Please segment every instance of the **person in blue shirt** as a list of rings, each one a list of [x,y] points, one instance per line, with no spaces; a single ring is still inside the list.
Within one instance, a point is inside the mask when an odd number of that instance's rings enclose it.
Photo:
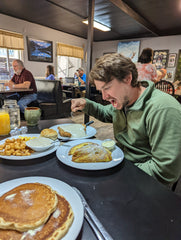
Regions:
[[[46,75],[46,79],[49,80],[55,80],[54,67],[55,66],[49,65],[47,67]]]
[[[76,71],[75,75],[79,82],[79,86],[84,85],[85,85],[86,81],[86,74],[84,73],[84,69],[80,67],[81,68],[77,69],[77,73]]]
[[[78,81],[78,84],[79,88],[76,88],[75,95],[77,97],[85,97],[85,91],[86,87],[85,89],[86,79],[86,73],[85,75],[84,70],[81,66],[80,68],[78,68],[75,74],[75,79],[79,80]]]

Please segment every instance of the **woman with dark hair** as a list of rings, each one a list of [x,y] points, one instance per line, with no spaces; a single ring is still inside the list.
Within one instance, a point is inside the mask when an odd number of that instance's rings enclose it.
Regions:
[[[47,68],[46,75],[46,79],[49,80],[55,80],[55,77],[54,74],[55,76],[54,71],[54,66],[50,65],[48,65]]]
[[[153,50],[150,48],[144,48],[142,52],[138,59],[138,63],[136,65],[138,73],[138,81],[149,80],[156,82],[158,77],[156,67],[152,64],[153,56]]]

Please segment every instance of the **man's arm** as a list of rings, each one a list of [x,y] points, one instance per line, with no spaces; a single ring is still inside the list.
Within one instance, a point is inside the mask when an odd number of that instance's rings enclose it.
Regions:
[[[175,108],[169,108],[167,109],[159,110],[150,117],[147,122],[147,127],[148,131],[149,141],[151,149],[152,158],[144,163],[139,163],[135,164],[141,169],[150,175],[155,176],[156,180],[157,179],[165,184],[173,183],[180,177],[181,173],[181,133],[178,127],[181,123],[181,111]]]
[[[31,82],[27,81],[24,82],[19,84],[14,84],[13,83],[12,88],[16,88],[14,89],[18,88],[16,89],[21,88],[29,89],[31,84]]]
[[[78,81],[81,82],[82,86],[83,85],[86,83],[80,78],[82,77],[78,76]]]

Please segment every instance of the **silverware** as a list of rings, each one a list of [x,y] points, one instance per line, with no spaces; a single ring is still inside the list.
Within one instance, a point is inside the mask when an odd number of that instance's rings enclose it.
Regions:
[[[87,202],[81,193],[77,188],[73,187],[73,189],[77,192],[81,199],[84,206],[85,212],[84,216],[92,228],[94,232],[98,239],[99,240],[113,240],[113,239],[106,230],[99,220],[95,215],[89,206]]]
[[[92,121],[90,121],[85,124],[86,126],[86,127],[93,123],[94,123],[93,119]]]

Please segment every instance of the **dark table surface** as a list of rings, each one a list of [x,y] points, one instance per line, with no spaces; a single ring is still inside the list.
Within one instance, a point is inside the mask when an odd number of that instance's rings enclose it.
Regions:
[[[177,195],[136,167],[130,162],[125,160],[117,166],[111,169],[95,171],[90,171],[75,169],[67,166],[62,163],[56,158],[56,154],[53,153],[45,157],[38,159],[21,162],[15,161],[11,161],[0,159],[0,183],[17,178],[31,176],[42,176],[56,178],[70,185],[78,188],[83,194],[94,212],[112,237],[113,239],[118,240],[181,240],[181,198]],[[59,120],[41,120],[39,126],[29,128],[29,133],[36,133],[47,127],[58,124],[66,123],[72,121],[67,119]],[[85,220],[83,226],[77,240],[95,240],[97,239],[86,221]]]

